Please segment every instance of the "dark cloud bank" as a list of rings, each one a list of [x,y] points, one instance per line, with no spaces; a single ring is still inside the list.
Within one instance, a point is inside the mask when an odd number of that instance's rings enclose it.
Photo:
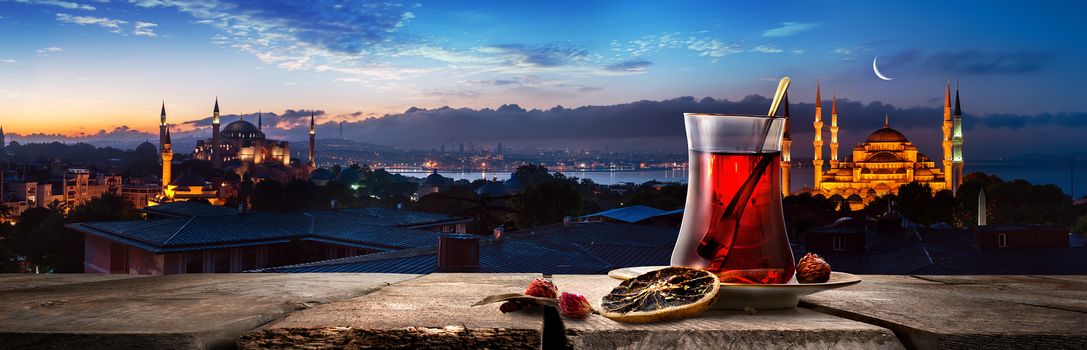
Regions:
[[[641,101],[612,105],[527,110],[514,104],[482,109],[440,107],[433,109],[411,108],[404,112],[365,120],[343,123],[343,138],[410,149],[430,149],[462,141],[489,144],[500,142],[516,147],[608,147],[613,150],[657,151],[682,152],[686,144],[682,115],[686,112],[763,114],[770,102],[765,96],[753,95],[737,101],[723,99],[683,97],[659,101]],[[969,113],[970,100],[964,100],[964,131],[970,155],[985,157],[1034,153],[1065,153],[1070,149],[1087,149],[1087,139],[1081,136],[1087,129],[1087,113],[1079,112],[1034,115],[1000,114],[977,116]],[[872,131],[882,127],[885,115],[890,115],[891,126],[902,131],[925,153],[938,159],[942,100],[929,107],[900,108],[877,101],[869,103],[840,99],[838,103],[841,147],[843,155],[856,143],[861,141]],[[271,138],[300,142],[306,139],[309,113],[317,114],[318,138],[335,138],[340,136],[340,123],[321,110],[298,109],[275,113],[263,112],[265,132]],[[795,157],[808,157],[812,154],[811,141],[813,131],[814,103],[795,103],[791,105]],[[82,139],[92,142],[98,138],[142,140],[157,136],[122,128],[109,132],[103,131]],[[209,136],[210,117],[183,123],[196,131],[177,134],[176,139]],[[824,102],[824,119],[830,125],[830,100]],[[240,115],[223,115],[222,122],[227,124],[238,119]],[[256,123],[256,113],[244,114],[246,120]],[[829,129],[824,129],[825,139],[829,139]]]

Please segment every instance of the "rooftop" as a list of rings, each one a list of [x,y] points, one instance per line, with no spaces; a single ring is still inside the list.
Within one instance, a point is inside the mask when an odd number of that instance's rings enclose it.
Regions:
[[[540,272],[550,274],[599,274],[624,266],[667,265],[678,233],[677,229],[620,223],[577,223],[567,227],[560,224],[544,226],[505,234],[501,240],[486,238],[480,241],[480,272],[508,273],[513,272]],[[434,245],[421,248],[365,255],[261,270],[263,272],[368,272],[424,274],[435,272],[438,251]]]
[[[293,239],[328,242],[381,251],[433,246],[437,243],[438,232],[422,229],[429,225],[465,222],[471,219],[450,217],[445,215],[378,208],[367,208],[286,213],[255,213],[239,214],[228,209],[203,204],[197,205],[171,203],[152,207],[144,211],[164,214],[165,219],[79,223],[66,225],[71,229],[124,243],[156,253],[174,252],[280,243],[286,243]]]

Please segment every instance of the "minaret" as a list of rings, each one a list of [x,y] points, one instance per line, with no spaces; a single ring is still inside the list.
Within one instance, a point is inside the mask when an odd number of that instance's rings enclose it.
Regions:
[[[943,137],[941,144],[943,152],[943,158],[942,162],[945,181],[945,187],[948,189],[953,189],[952,178],[952,150],[953,146],[952,141],[952,114],[950,92],[950,82],[948,81],[945,93],[942,127]]]
[[[790,126],[790,120],[789,103],[787,91],[784,96],[783,105],[784,103],[784,116],[785,120],[783,137],[782,142],[781,167],[781,186],[782,196],[787,196],[791,193],[790,179],[791,157],[791,138],[789,130]]]
[[[987,208],[984,188],[981,188],[979,192],[978,202],[977,225],[980,226],[987,226]]]
[[[6,136],[3,130],[3,126],[0,126],[0,150],[4,149],[6,146]],[[0,174],[0,177],[2,177],[2,174]]]
[[[165,139],[167,131],[167,117],[164,102],[163,100],[160,115],[160,138],[158,147],[161,153],[165,144]],[[160,156],[160,165],[163,160],[162,160]]]
[[[819,190],[821,182],[823,161],[822,158],[822,147],[823,143],[821,133],[823,124],[822,120],[821,91],[820,83],[817,81],[817,91],[815,109],[815,120],[813,124],[815,131],[813,144],[814,148],[813,162],[814,176],[814,190]]]
[[[258,131],[262,131],[262,111],[259,110],[258,113]]]
[[[315,167],[315,127],[314,114],[315,113],[311,112],[311,118],[309,132],[309,167],[314,170]]]
[[[956,194],[960,184],[962,183],[964,162],[962,151],[963,138],[962,129],[962,114],[959,96],[958,86],[957,85],[955,97],[955,108],[953,120],[953,129],[952,142],[953,146],[952,161],[952,171],[951,190]]]
[[[220,111],[217,97],[216,96],[213,112],[212,149],[212,163],[215,168],[221,168],[222,162],[220,144]]]
[[[838,132],[839,128],[837,123],[838,117],[836,105],[836,94],[834,94],[832,100],[832,114],[831,112],[832,119],[830,129],[831,136],[830,149],[830,168],[835,169],[839,168],[838,151],[839,146],[838,139]]]
[[[164,196],[167,196],[168,185],[172,179],[171,176],[173,154],[172,150],[170,134],[169,130],[167,129],[163,137],[163,142],[160,154],[162,161],[162,192]]]

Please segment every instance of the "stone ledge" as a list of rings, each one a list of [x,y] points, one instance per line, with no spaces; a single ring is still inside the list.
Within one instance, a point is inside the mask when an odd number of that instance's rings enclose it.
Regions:
[[[535,348],[545,343],[571,348],[866,348],[1087,348],[1087,276],[864,276],[862,284],[805,297],[799,310],[759,311],[755,315],[713,310],[697,318],[643,325],[622,324],[594,315],[585,320],[560,319],[550,310],[501,314],[496,304],[477,307],[469,306],[484,295],[522,290],[536,274],[432,274],[427,276],[383,274],[203,274],[150,277],[87,275],[0,275],[0,348],[265,348],[340,347]],[[593,303],[619,282],[602,275],[561,275],[552,277],[561,290],[584,293]]]
[[[801,306],[822,312],[888,328],[894,331],[904,344],[912,348],[1086,348],[1087,341],[1087,276],[864,276],[865,281],[853,287],[816,294],[802,299]]]
[[[221,348],[233,346],[235,339],[246,332],[300,309],[360,295],[389,284],[417,277],[416,275],[376,274],[314,274],[305,276],[276,274],[193,274],[97,281],[80,283],[38,283],[31,287],[0,291],[0,347],[20,348]],[[56,275],[40,275],[43,280],[60,279],[71,280],[70,276]]]

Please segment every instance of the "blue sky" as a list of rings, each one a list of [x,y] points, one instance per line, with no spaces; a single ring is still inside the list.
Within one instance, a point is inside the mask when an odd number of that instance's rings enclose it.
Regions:
[[[146,131],[155,130],[159,102],[165,98],[172,120],[180,129],[199,127],[194,121],[208,116],[214,95],[221,97],[224,113],[313,109],[324,111],[325,121],[354,121],[420,107],[495,108],[507,103],[529,108],[615,104],[689,96],[737,100],[752,94],[769,95],[779,76],[792,76],[791,101],[812,103],[817,78],[822,81],[825,94],[865,103],[880,102],[898,107],[939,107],[947,79],[961,83],[965,109],[974,115],[1011,114],[1029,117],[1045,113],[1082,113],[1080,83],[1086,76],[1087,49],[1082,44],[1087,27],[1079,17],[1087,6],[1075,3],[979,1],[851,2],[782,2],[771,8],[758,2],[597,2],[575,1],[521,2],[462,1],[420,2],[174,0],[0,0],[0,119],[7,132],[85,134],[122,127]],[[870,66],[875,57],[891,81],[878,80]],[[286,117],[276,125],[290,131],[297,121]],[[859,117],[883,121],[881,115]]]

